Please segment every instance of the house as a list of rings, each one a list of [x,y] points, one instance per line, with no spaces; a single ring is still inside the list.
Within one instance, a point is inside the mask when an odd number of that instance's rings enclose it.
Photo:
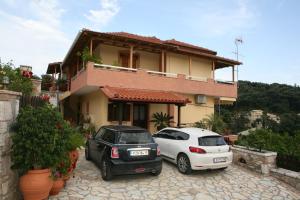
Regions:
[[[262,126],[262,120],[264,113],[264,111],[262,110],[251,110],[249,113],[249,117],[248,115],[249,121],[249,126],[254,125],[259,128],[263,127]],[[266,113],[266,115],[269,119],[274,121],[275,122],[279,124],[280,122],[280,117],[277,115],[270,113]]]
[[[190,125],[210,114],[214,113],[214,106],[220,104],[231,104],[237,99],[237,86],[234,76],[234,69],[240,62],[218,56],[217,52],[204,48],[175,40],[162,40],[155,37],[148,37],[122,32],[104,33],[83,29],[78,34],[63,61],[48,64],[47,74],[56,74],[67,79],[67,86],[64,93],[60,97],[61,108],[65,118],[70,119],[74,122],[78,122],[82,116],[88,117],[98,127],[105,124],[122,124],[140,126],[154,132],[155,128],[151,120],[153,113],[160,112],[167,113],[175,118],[173,126]],[[232,67],[232,80],[225,82],[215,80],[215,71],[226,67]],[[98,63],[92,62],[86,62],[85,57],[90,57],[90,61],[99,59]],[[88,55],[85,54],[88,49]]]

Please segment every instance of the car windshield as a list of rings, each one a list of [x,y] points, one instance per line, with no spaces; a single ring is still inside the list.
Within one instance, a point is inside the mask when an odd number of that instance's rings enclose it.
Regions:
[[[128,131],[124,132],[120,132],[118,140],[119,145],[120,144],[141,144],[154,143],[154,142],[150,134],[151,133],[149,133],[145,131]]]
[[[219,146],[226,145],[226,142],[225,142],[223,137],[221,136],[203,136],[205,137],[200,137],[198,138],[199,146]]]

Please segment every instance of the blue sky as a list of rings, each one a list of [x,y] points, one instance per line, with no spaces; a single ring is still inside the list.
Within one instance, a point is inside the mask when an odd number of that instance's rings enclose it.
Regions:
[[[158,0],[68,0],[61,1],[57,0],[1,0],[0,5],[0,47],[0,56],[3,63],[12,59],[16,66],[23,64],[33,66],[33,71],[39,75],[45,73],[48,62],[59,61],[63,59],[78,31],[82,28],[87,28],[99,31],[122,31],[151,36],[156,36],[162,39],[175,39],[216,50],[219,55],[230,58],[236,58],[232,51],[235,51],[234,39],[241,36],[245,42],[240,47],[240,59],[244,64],[240,66],[239,79],[271,83],[275,82],[300,85],[300,28],[299,24],[300,14],[300,1],[296,0]],[[228,68],[217,73],[217,77],[223,79],[229,79],[231,72]]]

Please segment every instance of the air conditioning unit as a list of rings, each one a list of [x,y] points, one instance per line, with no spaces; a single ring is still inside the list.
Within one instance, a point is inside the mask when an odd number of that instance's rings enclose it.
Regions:
[[[207,99],[205,95],[195,95],[195,103],[198,104],[205,104],[207,101]]]

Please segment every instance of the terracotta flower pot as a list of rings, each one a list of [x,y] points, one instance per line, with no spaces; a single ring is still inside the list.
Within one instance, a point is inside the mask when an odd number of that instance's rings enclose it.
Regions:
[[[23,195],[24,199],[25,200],[39,200],[46,199],[48,196],[53,184],[53,180],[50,178],[51,174],[50,169],[44,169],[42,170],[31,170],[29,171],[24,175],[20,178],[20,189]]]
[[[50,194],[51,195],[57,195],[61,190],[64,186],[65,183],[63,179],[61,178],[59,178],[55,180],[51,189]]]

